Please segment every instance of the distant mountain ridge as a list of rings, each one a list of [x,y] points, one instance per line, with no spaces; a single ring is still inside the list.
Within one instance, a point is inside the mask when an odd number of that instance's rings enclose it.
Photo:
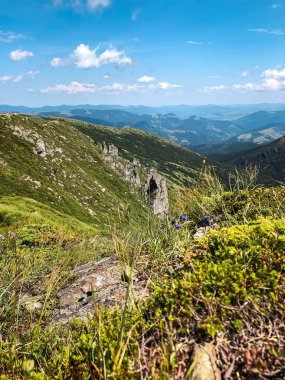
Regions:
[[[102,125],[119,128],[132,128],[144,131],[159,136],[177,143],[201,154],[215,158],[217,154],[228,154],[234,152],[240,152],[261,145],[271,142],[285,134],[285,110],[279,110],[259,111],[231,120],[225,120],[229,109],[234,110],[234,106],[227,108],[220,106],[203,106],[199,107],[189,106],[180,106],[153,108],[141,106],[124,107],[115,105],[113,110],[104,105],[98,106],[91,106],[87,105],[88,108],[79,107],[71,109],[71,106],[47,107],[32,111],[39,116],[54,117],[62,117],[84,121],[93,124]],[[163,113],[153,113],[159,109],[176,111],[187,110],[194,110],[195,108],[204,111],[208,110],[221,112],[221,119],[212,119],[200,115],[180,116],[173,112]],[[144,113],[137,113],[138,110],[146,112]]]
[[[216,105],[212,104],[206,105],[182,105],[154,106],[135,105],[124,106],[116,104],[105,105],[103,104],[91,105],[93,104],[69,105],[47,106],[37,107],[15,106],[7,105],[0,105],[0,112],[9,112],[30,113],[70,111],[76,109],[87,109],[108,110],[112,109],[121,110],[137,114],[153,114],[160,113],[164,114],[169,113],[174,113],[180,117],[192,115],[199,115],[208,118],[233,120],[261,110],[266,111],[276,111],[285,109],[285,103],[263,103],[261,104],[248,104],[226,105]]]
[[[268,144],[249,150],[231,155],[216,156],[216,160],[217,159],[226,164],[235,166],[242,169],[251,164],[252,165],[257,166],[262,174],[269,176],[284,184],[285,182],[285,136],[284,136]]]
[[[204,143],[218,143],[244,131],[240,127],[230,121],[218,120],[211,120],[196,115],[184,117],[179,117],[173,113],[161,114],[152,114],[154,115],[145,114],[139,115],[119,110],[103,110],[79,109],[77,110],[54,112],[41,112],[38,116],[53,116],[73,118],[95,124],[100,124],[108,126],[113,126],[119,128],[129,127],[137,129],[157,135],[175,142],[181,145],[191,148],[196,145]]]
[[[194,147],[194,150],[202,154],[212,156],[214,159],[216,154],[226,154],[243,151],[269,143],[285,135],[285,110],[280,111],[272,111],[268,112],[262,111],[254,113],[233,121],[233,123],[239,127],[242,131],[241,133],[217,144],[211,144]]]

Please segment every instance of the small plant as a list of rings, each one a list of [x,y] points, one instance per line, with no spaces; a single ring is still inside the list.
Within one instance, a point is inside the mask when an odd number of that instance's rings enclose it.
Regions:
[[[230,191],[234,192],[244,190],[250,190],[256,188],[259,175],[259,169],[257,166],[251,165],[247,165],[244,170],[241,170],[235,169],[234,172],[229,174],[229,187]]]

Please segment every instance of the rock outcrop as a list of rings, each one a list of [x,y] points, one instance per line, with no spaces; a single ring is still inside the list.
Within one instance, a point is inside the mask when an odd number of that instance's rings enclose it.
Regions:
[[[123,305],[125,301],[128,281],[132,277],[133,284],[133,296],[137,299],[143,299],[148,296],[148,292],[145,288],[145,284],[140,282],[135,274],[129,275],[122,267],[121,263],[114,257],[107,257],[97,261],[91,261],[84,265],[78,267],[72,274],[77,277],[75,281],[64,289],[59,292],[58,295],[60,302],[60,307],[54,312],[54,322],[67,322],[69,319],[77,317],[86,319],[88,314],[94,314],[94,304],[110,307],[119,306]]]
[[[122,177],[134,187],[142,189],[142,193],[145,197],[150,207],[154,214],[167,214],[169,210],[169,206],[168,193],[166,179],[153,168],[147,169],[147,177],[143,187],[141,184],[140,173],[141,165],[138,159],[135,158],[131,161],[125,159],[119,156],[118,148],[112,144],[106,144],[104,141],[103,144],[97,144],[102,151],[104,159],[109,162],[110,166],[122,175]]]
[[[167,214],[169,210],[168,190],[167,189],[166,179],[154,169],[152,168],[148,170],[148,174],[146,182],[144,186],[143,192],[150,206],[150,207],[154,214]]]
[[[134,187],[139,188],[141,184],[139,172],[140,164],[139,160],[135,158],[131,161],[125,159],[120,157],[118,153],[118,148],[112,144],[106,144],[104,141],[103,144],[97,144],[102,151],[104,159],[109,162],[110,166],[114,169],[119,172],[122,177]]]

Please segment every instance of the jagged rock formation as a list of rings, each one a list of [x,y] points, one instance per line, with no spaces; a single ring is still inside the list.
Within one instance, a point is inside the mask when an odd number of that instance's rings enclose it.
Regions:
[[[164,214],[168,213],[169,209],[168,190],[167,191],[166,179],[161,175],[152,167],[148,172],[148,176],[144,187],[143,192],[154,214]]]
[[[153,168],[147,170],[147,178],[142,188],[142,193],[146,198],[149,205],[154,214],[164,214],[168,213],[169,207],[168,192],[166,183],[166,179]],[[119,157],[118,148],[112,144],[106,144],[104,141],[103,144],[98,144],[98,145],[102,151],[104,159],[109,162],[112,168],[117,170],[123,177],[126,181],[130,183],[133,187],[137,188],[141,187],[141,182],[139,173],[141,166],[139,160],[135,158],[131,161]]]
[[[103,144],[98,144],[99,148],[101,149],[103,154],[103,158],[108,161],[111,167],[119,172],[125,180],[131,184],[132,186],[137,188],[141,186],[141,184],[139,172],[140,164],[139,160],[135,158],[131,161],[121,158],[118,153],[118,148],[112,144],[107,145],[104,141]]]

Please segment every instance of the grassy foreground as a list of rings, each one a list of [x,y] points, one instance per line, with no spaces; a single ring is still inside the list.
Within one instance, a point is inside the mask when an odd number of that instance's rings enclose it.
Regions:
[[[244,182],[226,193],[218,180],[205,173],[193,188],[182,190],[173,209],[176,228],[170,220],[133,233],[130,237],[112,230],[114,247],[108,238],[99,237],[94,241],[84,234],[85,226],[78,226],[76,232],[64,227],[59,219],[51,226],[47,221],[28,222],[24,228],[14,219],[7,222],[7,211],[0,209],[1,236],[0,245],[0,375],[1,379],[191,379],[194,364],[191,358],[195,344],[202,342],[213,342],[217,352],[217,363],[224,379],[285,379],[285,327],[284,323],[285,303],[285,279],[284,274],[285,254],[285,187],[270,189],[250,189],[251,183]],[[67,326],[50,325],[50,316],[57,303],[56,293],[70,280],[70,270],[80,263],[105,255],[114,250],[120,260],[131,262],[133,267],[146,282],[150,290],[150,296],[145,302],[131,302],[132,281],[129,281],[129,301],[120,309],[101,309],[94,305],[94,314],[86,323],[76,319]],[[44,306],[42,310],[31,310],[20,303],[21,293],[28,288],[37,296],[45,290]],[[192,239],[197,227],[204,216],[209,216],[214,228],[198,239]],[[187,216],[187,220],[182,222],[181,215]]]

